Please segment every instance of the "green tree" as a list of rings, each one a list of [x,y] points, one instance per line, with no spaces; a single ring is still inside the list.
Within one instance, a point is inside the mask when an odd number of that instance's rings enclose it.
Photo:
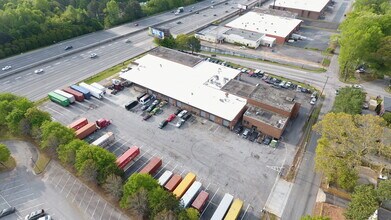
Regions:
[[[78,150],[76,154],[76,157],[75,168],[80,172],[83,166],[86,161],[91,160],[95,162],[97,169],[97,179],[99,184],[103,184],[106,179],[108,175],[114,173],[114,174],[118,174],[120,172],[116,164],[116,158],[114,154],[100,147],[90,145],[92,146],[87,147],[83,147]]]
[[[23,118],[24,120],[24,116],[26,112],[29,108],[33,107],[34,104],[32,102],[25,98],[19,98],[17,99],[12,101],[7,104],[10,105],[14,108],[8,114],[5,118],[7,123],[8,128],[12,133],[16,134],[20,133],[20,123]]]
[[[0,162],[2,165],[4,161],[5,162],[8,161],[11,155],[10,151],[9,150],[5,144],[1,144],[0,142]]]
[[[383,118],[389,127],[391,124],[391,112],[387,112],[385,113],[384,113],[382,117],[383,117]]]
[[[57,122],[45,121],[44,121],[41,127],[41,145],[40,145],[42,149],[48,149],[53,153],[54,153],[58,146],[61,145],[66,144],[73,140],[75,138],[75,134],[74,131],[68,128]]]
[[[301,217],[301,219],[299,220],[330,220],[330,219],[329,217],[319,216],[313,216],[308,215]]]
[[[384,181],[380,181],[378,187],[376,191],[378,200],[381,202],[385,202],[384,201],[390,200],[391,196],[391,180],[382,180]]]
[[[160,212],[158,213],[157,214],[154,218],[154,220],[176,220],[178,219],[174,211],[165,209]]]
[[[35,127],[40,128],[44,121],[51,121],[51,117],[49,113],[44,111],[42,111],[35,107],[28,109],[25,114],[25,118],[26,118],[31,128]]]
[[[96,184],[98,183],[97,179],[98,175],[98,168],[96,162],[92,159],[88,159],[84,161],[78,169],[78,174],[88,181],[92,183]]]
[[[189,37],[188,38],[188,45],[192,53],[197,52],[199,52],[201,49],[201,44],[199,39],[197,39],[194,35]]]
[[[165,36],[165,38],[164,39],[160,39],[155,37],[154,39],[154,43],[160,46],[166,47],[169,48],[176,48],[176,42],[174,38],[173,38],[171,34],[170,36]]]
[[[105,17],[104,24],[105,22],[105,27],[110,27],[119,23],[120,19],[120,11],[118,3],[114,0],[109,0],[111,1],[107,2],[105,12]]]
[[[188,44],[188,36],[184,34],[179,34],[175,39],[175,44],[177,49],[182,50],[187,50],[189,49]]]
[[[129,196],[133,195],[136,192],[141,188],[143,188],[148,192],[161,186],[158,183],[153,177],[148,174],[144,174],[134,173],[128,179],[124,186],[122,198],[120,202],[120,206],[123,208],[127,208],[127,207]]]
[[[199,218],[199,213],[196,209],[192,208],[187,208],[185,209],[184,209],[180,212],[179,217],[178,219],[181,220],[198,220]]]
[[[148,207],[148,191],[145,189],[141,187],[136,192],[131,195],[129,195],[124,206],[127,209],[134,214],[140,218],[137,219],[143,219],[147,217],[149,208]]]
[[[121,197],[122,196],[123,184],[122,178],[120,176],[113,174],[109,174],[111,175],[108,175],[104,184],[103,187],[108,194],[112,196],[118,201]]]
[[[89,144],[82,140],[76,139],[75,139],[70,142],[66,144],[60,145],[57,149],[57,151],[58,157],[63,164],[68,164],[73,166],[76,161],[76,154],[79,149],[84,148],[88,148],[89,146]]]
[[[179,202],[172,193],[167,191],[160,187],[159,187],[152,189],[148,194],[148,202],[150,209],[149,214],[150,212],[150,217],[152,218],[164,210],[168,210],[177,211],[179,210]]]
[[[337,180],[336,181],[337,183],[340,187],[349,191],[352,191],[356,185],[357,183],[358,178],[358,174],[356,170],[353,168],[346,165],[343,165],[338,167],[339,168],[337,172],[338,176]]]
[[[365,94],[360,89],[356,89],[351,87],[345,87],[340,89],[339,94],[340,95],[336,96],[333,108],[333,112],[342,112],[354,115],[355,114],[360,114],[362,110],[362,106],[365,99]]]
[[[376,192],[371,185],[361,185],[356,187],[352,196],[351,202],[349,204],[345,214],[346,218],[350,220],[367,220],[374,212],[378,207],[379,206],[376,195]]]

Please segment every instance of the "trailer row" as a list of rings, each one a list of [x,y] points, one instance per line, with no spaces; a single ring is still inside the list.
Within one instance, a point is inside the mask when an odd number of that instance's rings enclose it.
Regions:
[[[76,101],[81,102],[83,102],[85,98],[86,99],[90,99],[91,97],[92,96],[99,99],[102,99],[104,94],[106,93],[106,88],[101,85],[97,83],[93,83],[90,85],[86,83],[82,82],[78,84],[80,85],[72,85],[69,87],[65,88],[61,90],[58,89],[48,93],[48,96],[50,100],[59,104],[65,107],[68,106]]]
[[[192,207],[196,209],[201,213],[209,197],[209,193],[201,189],[202,187],[202,183],[196,180],[196,176],[194,173],[190,172],[183,178],[179,175],[167,170],[158,179],[158,183],[167,190],[173,193],[176,198],[180,200],[181,205],[185,208]],[[216,220],[231,220],[237,219],[243,206],[243,202],[239,199],[233,200],[233,196],[229,194],[225,194],[213,215],[211,219]],[[125,170],[129,163],[137,157],[140,153],[140,149],[135,146],[131,146],[124,154],[117,158],[117,163],[118,167]],[[162,160],[157,157],[152,157],[151,160],[138,172],[140,173],[153,175],[162,166]]]

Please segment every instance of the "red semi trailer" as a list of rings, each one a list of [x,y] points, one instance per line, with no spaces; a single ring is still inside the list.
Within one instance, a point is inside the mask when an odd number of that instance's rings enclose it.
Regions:
[[[210,194],[205,191],[201,191],[193,202],[191,206],[196,209],[200,212],[202,212],[204,204],[205,204],[209,196],[209,195]]]
[[[130,148],[123,154],[118,158],[117,158],[116,162],[119,168],[123,170],[129,163],[131,161],[137,156],[140,154],[140,150],[137,146],[133,146]]]
[[[88,124],[84,126],[75,132],[76,133],[76,137],[79,139],[83,139],[94,132],[98,129],[95,123],[88,123]]]
[[[87,118],[81,118],[77,120],[68,125],[68,128],[76,130],[78,130],[84,126],[88,124],[88,122]]]
[[[144,166],[142,170],[138,173],[145,174],[147,173],[151,175],[155,173],[160,166],[162,165],[162,161],[161,159],[157,157],[153,157],[146,166]]]
[[[76,100],[80,102],[84,101],[84,95],[81,93],[68,87],[69,88],[62,89],[63,91],[68,93],[74,96]]]
[[[180,183],[182,181],[182,177],[180,175],[176,174],[175,173],[165,185],[164,188],[171,192],[173,192],[175,189]]]

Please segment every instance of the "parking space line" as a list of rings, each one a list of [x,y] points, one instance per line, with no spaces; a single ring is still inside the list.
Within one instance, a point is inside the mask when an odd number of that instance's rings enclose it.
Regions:
[[[28,201],[22,203],[18,203],[18,206],[20,206],[20,205],[28,203],[39,199],[37,198],[33,199],[32,199]]]
[[[171,171],[172,172],[174,172],[175,168],[178,166],[178,162]]]
[[[36,207],[44,205],[46,203],[40,203],[42,204],[38,204],[34,206],[29,206],[28,208],[20,210],[18,210],[18,212],[22,212]],[[48,210],[47,208],[46,210]]]
[[[206,186],[205,191],[207,191],[211,183],[209,183],[207,187]]]
[[[82,184],[80,184],[79,189],[75,195],[72,201],[72,203],[73,203],[77,195],[78,195],[80,190],[82,186]]]
[[[55,188],[57,188],[57,187],[62,180],[62,178],[67,174],[64,172],[59,181],[56,185]]]
[[[1,197],[10,208],[12,206],[6,201],[8,200],[4,200],[6,199],[0,194]]]
[[[121,219],[122,215],[122,214],[121,212],[118,218],[119,219]]]
[[[143,164],[142,165],[141,167],[136,170],[136,173],[138,173],[138,171],[139,171],[148,163],[150,159],[156,155],[156,153],[154,153],[151,158],[147,159],[149,160],[147,161]]]
[[[135,160],[133,164],[129,166],[129,168],[135,164],[137,161],[138,163],[138,159],[139,161],[148,151],[149,153],[149,150],[147,151],[143,154],[140,156],[139,156],[137,160]]]
[[[100,199],[99,197],[98,202],[95,208],[93,213],[92,214],[91,218],[93,219],[95,213],[100,201]]]
[[[33,193],[23,196],[20,197],[12,200],[9,200],[9,202],[11,202],[24,198],[35,194]]]
[[[181,175],[187,170],[185,169],[179,174]],[[183,166],[182,165],[182,167],[183,167]]]
[[[76,178],[75,177],[74,182],[71,188],[67,194],[66,198],[68,198],[68,197],[74,186],[76,182]]]
[[[107,205],[107,202],[106,202],[103,209],[100,219],[101,220],[103,216],[105,209]]]
[[[71,176],[70,174],[69,176],[61,191],[62,193],[69,180]]]
[[[250,207],[249,203],[241,219],[239,220],[243,220],[247,212],[249,207]]]
[[[88,203],[88,205],[87,205],[84,213],[86,213],[87,210],[89,206],[92,199],[93,196],[94,198],[94,194],[93,192]]]
[[[81,205],[82,201],[83,201],[86,194],[88,190],[86,190],[84,194],[82,199],[81,200],[79,204],[79,208]]]
[[[219,190],[221,188],[218,188],[212,197],[207,205],[204,209],[200,216],[200,219],[204,213],[207,209],[210,204],[215,196]]]
[[[111,211],[109,218],[109,220],[111,220],[111,217],[114,210],[114,207]]]
[[[22,190],[8,194],[7,195],[3,194],[3,196],[8,196],[10,195],[15,196],[13,195],[23,192],[31,190],[29,189],[25,189],[23,190]]]
[[[169,163],[165,163],[165,167],[164,165],[159,172],[155,175],[154,176],[155,179],[161,171],[162,172],[164,169],[171,161],[167,162]]]
[[[19,184],[21,185],[14,186],[0,191],[2,191],[2,192],[10,190],[21,186],[24,186],[26,184]]]

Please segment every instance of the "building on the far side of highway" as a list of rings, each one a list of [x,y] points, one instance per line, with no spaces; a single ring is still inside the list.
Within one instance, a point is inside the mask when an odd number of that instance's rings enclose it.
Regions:
[[[256,11],[251,11],[247,13],[226,24],[225,26],[240,30],[254,32],[264,34],[268,37],[275,38],[277,43],[282,44],[289,40],[289,39],[295,31],[298,31],[302,22],[302,20],[263,13]]]
[[[327,7],[331,0],[275,0],[274,4],[270,4],[270,8],[279,10],[288,11],[298,14],[299,17],[314,19],[318,19],[324,14]]]
[[[243,126],[256,129],[264,134],[271,136],[278,139],[281,137],[290,120],[294,119],[298,115],[301,105],[301,104],[296,101],[296,95],[295,91],[278,88],[263,84],[253,85],[237,80],[230,80],[222,89],[227,92],[241,97],[247,99],[247,109],[243,116],[242,121]]]
[[[199,57],[163,47],[157,47],[144,56],[136,60],[137,67],[131,69],[126,72],[121,74],[120,77],[130,81],[137,86],[142,88],[160,99],[165,100],[170,104],[193,113],[201,117],[226,127],[231,128],[238,122],[246,109],[247,100],[238,96],[229,94],[221,89],[225,84],[236,77],[240,71],[235,69],[209,62]]]

